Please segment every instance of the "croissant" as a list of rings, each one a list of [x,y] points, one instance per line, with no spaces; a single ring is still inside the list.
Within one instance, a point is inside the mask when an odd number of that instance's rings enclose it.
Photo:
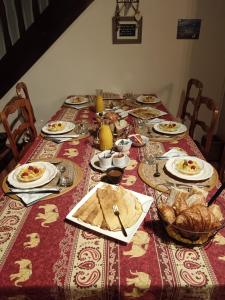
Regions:
[[[170,224],[173,224],[175,222],[176,218],[174,209],[168,205],[164,203],[160,203],[158,206],[159,211],[161,216],[164,221]]]
[[[195,232],[207,232],[213,229],[218,228],[221,224],[220,222],[215,216],[210,209],[203,205],[197,204],[181,212],[181,214],[176,218],[176,222],[175,223],[179,228]]]

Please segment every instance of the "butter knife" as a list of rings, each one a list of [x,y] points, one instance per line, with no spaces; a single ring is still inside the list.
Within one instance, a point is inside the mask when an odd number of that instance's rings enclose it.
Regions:
[[[10,191],[6,192],[5,191],[5,195],[20,194],[25,193],[30,194],[47,193],[58,193],[62,190],[61,189],[60,187],[50,187],[46,188],[47,187],[43,188],[39,188],[25,189],[11,189]]]
[[[161,160],[168,159],[176,157],[184,157],[188,155],[173,155],[171,156],[158,156],[154,157],[158,160]]]

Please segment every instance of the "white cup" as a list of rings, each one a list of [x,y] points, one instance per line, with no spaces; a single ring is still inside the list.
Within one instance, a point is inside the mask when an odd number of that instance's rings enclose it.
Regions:
[[[112,158],[113,164],[115,167],[124,168],[126,161],[126,155],[120,152],[121,153],[115,153]]]
[[[98,155],[100,168],[105,169],[112,167],[112,155],[110,150],[107,150],[102,152]]]

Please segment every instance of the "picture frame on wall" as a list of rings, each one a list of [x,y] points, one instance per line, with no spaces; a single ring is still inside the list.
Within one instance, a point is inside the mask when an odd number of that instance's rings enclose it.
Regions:
[[[177,31],[177,39],[199,39],[201,24],[201,19],[180,19],[178,20]]]
[[[125,16],[121,16],[123,17],[113,17],[112,20],[112,34],[113,44],[140,44],[142,41],[142,16],[138,21],[133,17]]]

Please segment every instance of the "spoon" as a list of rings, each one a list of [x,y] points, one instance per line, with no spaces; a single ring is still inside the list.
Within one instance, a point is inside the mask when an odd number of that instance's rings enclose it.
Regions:
[[[158,167],[158,162],[156,162],[156,170],[154,174],[152,175],[155,177],[159,177],[161,175],[158,168],[159,166]]]

